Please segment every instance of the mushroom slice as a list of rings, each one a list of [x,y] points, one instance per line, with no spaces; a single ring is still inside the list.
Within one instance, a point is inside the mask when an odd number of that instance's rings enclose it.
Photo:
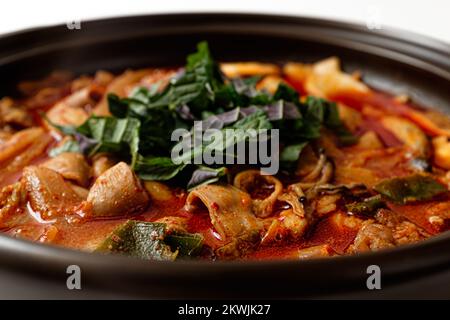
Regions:
[[[186,209],[191,212],[203,204],[206,207],[210,216],[212,224],[223,240],[228,240],[253,234],[262,228],[262,224],[253,214],[251,208],[252,203],[249,195],[235,187],[228,185],[205,185],[195,188],[188,196],[186,202]]]
[[[42,166],[53,170],[59,173],[66,179],[75,181],[78,185],[86,187],[88,185],[90,176],[90,168],[85,160],[83,155],[78,153],[70,152],[64,152],[55,157],[48,160]]]
[[[283,188],[282,184],[276,177],[265,175],[261,175],[258,170],[247,170],[237,174],[234,180],[234,186],[248,193],[252,196],[253,210],[256,216],[264,218],[272,214],[277,198],[280,196]]]
[[[87,200],[88,208],[91,204],[91,212],[94,217],[100,217],[124,215],[139,212],[146,208],[149,202],[149,198],[145,190],[138,179],[126,163],[121,162],[104,172],[95,182],[89,192]]]

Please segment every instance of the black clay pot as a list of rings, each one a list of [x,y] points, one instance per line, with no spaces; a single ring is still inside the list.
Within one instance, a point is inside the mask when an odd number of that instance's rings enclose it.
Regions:
[[[418,103],[450,112],[450,46],[432,39],[396,30],[369,30],[365,27],[344,23],[295,17],[237,14],[175,14],[130,17],[82,22],[80,30],[70,30],[64,25],[29,30],[0,37],[0,96],[12,94],[18,81],[44,75],[55,69],[67,69],[79,73],[92,73],[99,69],[115,71],[144,66],[171,66],[183,64],[186,54],[193,51],[198,40],[208,40],[216,58],[222,61],[253,60],[284,62],[289,60],[314,61],[333,55],[341,57],[345,71],[360,70],[366,83],[376,88],[392,93],[407,93]],[[377,253],[354,256],[304,261],[224,262],[179,261],[174,263],[142,261],[131,258],[84,253],[19,240],[0,235],[0,298],[86,298],[149,297],[206,298],[225,297],[280,298],[323,297],[356,298],[450,298],[450,232],[423,242]],[[82,278],[82,290],[68,290],[66,286],[66,268],[70,265],[80,265]],[[382,290],[367,290],[367,267],[376,264],[381,270]]]

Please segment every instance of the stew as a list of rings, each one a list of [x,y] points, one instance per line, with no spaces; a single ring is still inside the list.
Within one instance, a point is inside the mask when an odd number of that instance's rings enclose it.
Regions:
[[[42,243],[104,254],[121,254],[144,259],[164,260],[189,259],[217,260],[232,259],[303,259],[354,254],[367,251],[375,251],[424,240],[450,229],[450,199],[448,191],[450,177],[450,118],[436,111],[417,106],[406,96],[392,96],[372,89],[363,82],[359,73],[347,74],[342,71],[337,56],[311,64],[289,62],[282,65],[263,62],[219,63],[213,60],[207,43],[201,42],[182,68],[152,68],[126,71],[117,75],[104,71],[75,77],[68,72],[56,71],[43,79],[23,82],[18,85],[20,96],[0,99],[0,231],[10,236]],[[270,152],[262,152],[264,145]]]

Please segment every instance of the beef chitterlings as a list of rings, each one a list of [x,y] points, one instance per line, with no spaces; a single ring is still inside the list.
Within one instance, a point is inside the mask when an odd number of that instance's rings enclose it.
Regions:
[[[354,254],[385,249],[423,240],[449,229],[450,203],[448,188],[450,181],[450,118],[436,111],[414,105],[406,95],[394,97],[374,90],[362,82],[359,73],[347,74],[341,70],[339,58],[333,57],[311,64],[289,62],[283,65],[259,62],[218,63],[213,60],[206,43],[200,43],[183,68],[128,70],[118,75],[103,71],[76,77],[67,72],[55,72],[40,80],[22,82],[17,86],[21,96],[0,99],[0,229],[4,234],[37,242],[92,252],[121,254],[144,259],[168,260],[187,259],[219,260],[224,259],[303,259]]]

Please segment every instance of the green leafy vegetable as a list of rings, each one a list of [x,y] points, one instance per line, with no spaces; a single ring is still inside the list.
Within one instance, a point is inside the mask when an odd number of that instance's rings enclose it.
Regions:
[[[207,42],[200,42],[197,47],[198,51],[188,56],[184,74],[173,80],[162,93],[150,97],[147,106],[148,109],[162,107],[166,107],[173,109],[180,105],[188,105],[193,113],[199,115],[201,111],[213,108],[215,99],[215,92],[223,83],[218,65],[214,62],[209,51]]]
[[[376,210],[384,206],[384,202],[381,196],[382,195],[377,195],[370,197],[363,200],[364,201],[348,204],[346,205],[346,209],[351,213],[358,215],[371,216],[375,213]]]
[[[79,143],[75,140],[68,140],[62,145],[58,147],[54,148],[50,150],[49,155],[51,157],[55,157],[60,154],[66,152],[73,152],[80,153],[81,151],[81,149]]]
[[[281,143],[285,146],[280,155],[280,160],[283,168],[291,171],[303,147],[311,141],[320,137],[322,130],[326,128],[334,132],[342,144],[355,143],[355,138],[345,127],[340,120],[336,104],[323,99],[311,97],[301,101],[296,90],[284,83],[280,84],[274,95],[255,89],[260,77],[228,79],[221,73],[219,66],[213,59],[206,42],[200,42],[197,47],[197,51],[187,57],[185,67],[162,89],[157,83],[150,88],[137,88],[125,99],[113,94],[107,95],[111,117],[93,116],[79,127],[53,125],[66,134],[75,137],[74,142],[68,143],[51,151],[52,156],[67,151],[81,152],[90,156],[100,152],[108,152],[130,163],[135,172],[144,180],[162,180],[179,179],[187,184],[186,175],[180,172],[194,172],[188,184],[190,188],[198,184],[216,182],[223,174],[224,170],[220,168],[183,164],[207,151],[217,155],[222,155],[240,142],[249,140],[248,129],[279,129]],[[180,128],[192,129],[195,120],[203,119],[204,130],[211,128],[221,129],[224,136],[227,129],[236,130],[233,139],[227,139],[225,144],[220,141],[205,143],[199,147],[171,160],[171,152],[177,144],[170,139],[173,131]]]
[[[185,257],[191,257],[197,255],[201,250],[203,246],[204,239],[201,234],[177,233],[173,234],[167,235],[165,239],[165,243],[170,246],[173,250],[179,252],[178,256]]]
[[[282,100],[292,102],[298,105],[299,103],[299,95],[297,91],[291,87],[282,82],[278,87],[275,93],[274,92],[273,100]]]
[[[130,153],[132,160],[131,162],[133,167],[136,160],[139,147],[139,135],[140,123],[137,119],[129,118],[120,119],[112,117],[103,117],[91,116],[86,122],[76,129],[78,133],[82,134],[97,141],[97,145],[90,151],[90,154],[94,154],[100,152],[109,152],[124,153],[125,150]]]
[[[122,254],[142,259],[161,260],[175,260],[178,254],[177,250],[173,253],[170,246],[164,242],[164,240],[166,233],[166,225],[163,223],[155,223],[130,220],[117,228],[96,250],[98,252]]]
[[[168,180],[174,177],[182,170],[186,167],[186,164],[174,164],[170,158],[166,157],[150,157],[146,158],[139,156],[136,163],[135,170],[140,178],[147,180]]]
[[[193,256],[199,253],[203,245],[203,236],[199,234],[181,233],[167,234],[166,224],[162,223],[129,220],[116,228],[97,248],[95,252],[122,254],[138,258],[150,260],[167,260],[172,261],[179,257],[188,257]]]
[[[375,190],[392,201],[401,204],[405,204],[409,202],[430,200],[436,196],[446,193],[448,191],[446,187],[431,177],[418,174],[416,174],[409,176],[390,179],[382,181],[373,188]]]
[[[127,118],[121,119],[113,117],[104,117],[92,116],[78,127],[53,125],[64,133],[77,137],[81,136],[91,140],[90,144],[85,151],[91,156],[100,152],[106,152],[129,156],[133,167],[137,159],[139,147],[139,139],[140,121],[133,118]],[[60,148],[68,148],[75,149],[76,145],[74,142],[67,146],[64,145]],[[54,155],[61,150],[52,151]],[[78,141],[78,147],[81,152],[80,144]]]
[[[222,177],[226,175],[227,171],[225,167],[215,168],[217,169],[201,166],[194,171],[190,180],[187,186],[188,190],[190,190],[201,185],[216,182]]]
[[[280,156],[280,161],[283,165],[283,166],[288,168],[290,167],[298,160],[300,153],[307,144],[307,142],[302,142],[304,143],[295,144],[287,146],[281,151]]]

